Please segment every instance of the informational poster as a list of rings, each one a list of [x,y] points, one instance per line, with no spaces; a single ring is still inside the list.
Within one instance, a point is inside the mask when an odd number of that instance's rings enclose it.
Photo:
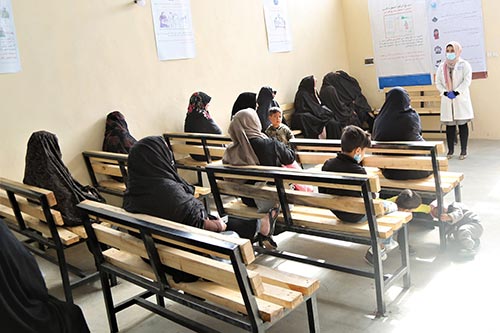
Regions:
[[[191,9],[189,0],[152,0],[151,4],[155,33],[158,56],[160,60],[167,60],[191,58],[195,58],[195,43],[192,22]]]
[[[378,80],[380,88],[398,85],[422,85],[431,83],[430,69],[431,65],[429,39],[427,26],[421,22],[426,16],[426,0],[402,0],[398,1],[384,0],[369,0],[369,8],[374,48],[374,55]]]
[[[369,0],[369,9],[373,39],[375,64],[380,88],[401,85],[423,85],[432,83],[432,76],[439,65],[445,58],[446,43],[453,40],[459,42],[463,48],[463,52],[461,56],[471,64],[473,71],[473,78],[483,78],[487,76],[481,0]]]
[[[265,18],[269,52],[288,52],[292,51],[292,43],[290,23],[288,16],[287,8],[285,0],[263,0]]]
[[[464,50],[461,56],[471,64],[474,78],[487,77],[487,70],[485,54],[482,7],[481,0],[442,0],[438,1],[434,0],[429,2],[428,9],[428,24],[430,28],[432,53],[432,63],[434,67],[434,71],[444,59],[446,44],[451,41],[458,41]]]
[[[13,73],[21,71],[21,67],[18,46],[15,28],[12,8],[10,0],[0,0],[0,73]]]

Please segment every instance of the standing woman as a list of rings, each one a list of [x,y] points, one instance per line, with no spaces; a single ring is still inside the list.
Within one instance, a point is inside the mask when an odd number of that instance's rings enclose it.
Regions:
[[[441,99],[441,121],[446,127],[446,134],[448,149],[447,157],[450,158],[454,155],[454,141],[457,124],[459,129],[461,151],[459,159],[464,160],[467,156],[467,146],[469,130],[467,125],[474,117],[469,88],[472,78],[472,70],[470,64],[461,58],[462,47],[458,42],[452,41],[446,45],[446,59],[438,67],[436,75],[436,86],[442,96]]]

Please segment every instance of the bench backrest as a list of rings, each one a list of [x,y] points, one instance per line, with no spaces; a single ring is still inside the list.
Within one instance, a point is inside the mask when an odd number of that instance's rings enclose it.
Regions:
[[[440,157],[437,155],[444,152],[444,144],[440,141],[422,141],[400,142],[390,142],[372,141],[372,147],[367,149],[367,153],[363,161],[363,165],[367,167],[388,168],[407,170],[445,171],[448,167],[448,160],[444,157]],[[290,142],[296,153],[298,161],[302,164],[322,164],[327,160],[336,156],[337,153],[341,151],[341,144],[340,140],[300,139],[292,139]]]
[[[193,166],[198,166],[212,162],[214,158],[221,159],[225,151],[225,146],[232,142],[230,137],[224,135],[199,133],[164,133],[163,135],[169,147],[172,151],[178,168],[190,168]],[[204,162],[201,163],[188,158],[189,154],[199,155],[204,157]],[[190,159],[192,163],[188,163]]]
[[[0,178],[0,216],[4,217],[10,228],[25,235],[34,239],[41,239],[39,233],[51,238],[57,246],[70,245],[79,241],[85,235],[82,228],[76,227],[58,228],[64,225],[64,221],[60,212],[52,208],[57,204],[55,197],[52,191],[28,185],[5,178]]]
[[[310,172],[280,168],[253,166],[240,167],[213,165],[206,168],[214,198],[219,214],[228,214],[251,218],[260,216],[255,209],[238,206],[233,207],[231,202],[225,203],[221,200],[221,195],[227,195],[266,200],[273,200],[281,204],[283,215],[280,222],[289,227],[293,225],[300,226],[308,226],[333,231],[341,231],[343,228],[364,237],[371,237],[372,232],[379,237],[388,238],[392,233],[394,226],[377,225],[377,216],[384,215],[384,207],[380,200],[372,199],[372,193],[381,190],[377,175],[365,175],[343,174],[327,172]],[[297,191],[290,189],[290,184],[300,184],[355,191],[360,193],[362,197],[352,197],[318,193]],[[366,214],[368,223],[352,224],[344,224],[335,217],[330,211],[331,209],[351,213]],[[250,180],[261,182],[266,182],[266,184],[244,184]],[[311,221],[308,217],[317,213],[317,219]],[[291,212],[288,204],[295,204]]]
[[[231,311],[249,314],[249,319],[256,326],[256,317],[266,321],[270,321],[282,315],[288,301],[294,304],[301,301],[302,293],[288,290],[294,296],[288,299],[282,288],[278,291],[266,285],[269,281],[252,263],[255,258],[252,246],[248,240],[226,236],[143,214],[133,214],[116,207],[87,200],[77,205],[88,214],[105,220],[121,228],[115,229],[85,221],[85,227],[89,236],[90,246],[99,267],[109,270],[120,269],[122,273],[149,286],[153,283],[163,296],[177,300],[181,297],[176,290],[183,290],[188,293],[224,306]],[[192,283],[177,283],[164,273],[164,265],[205,279]],[[149,260],[150,266],[140,259],[125,265],[125,258],[138,256]],[[112,249],[103,252],[99,243],[109,245]],[[192,302],[192,297],[187,294],[183,304]],[[139,236],[134,236],[120,230],[134,231]]]
[[[82,153],[91,181],[93,186],[101,192],[119,196],[123,196],[126,187],[126,183],[128,175],[127,168],[127,164],[128,154],[123,154],[100,151],[86,151]]]

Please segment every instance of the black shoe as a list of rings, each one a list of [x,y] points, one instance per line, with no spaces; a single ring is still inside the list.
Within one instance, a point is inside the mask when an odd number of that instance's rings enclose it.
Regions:
[[[261,234],[260,233],[257,237],[258,243],[259,241],[259,246],[266,249],[277,249],[277,244],[272,237],[273,236],[265,236]]]
[[[270,225],[270,230],[268,234],[268,236],[270,236],[274,235],[274,232],[277,219],[280,213],[280,207],[279,205],[276,207],[271,208],[268,212],[269,221]]]

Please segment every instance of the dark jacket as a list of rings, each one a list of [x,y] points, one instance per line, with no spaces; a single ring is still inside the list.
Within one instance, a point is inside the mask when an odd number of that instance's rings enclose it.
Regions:
[[[70,304],[49,296],[45,283],[36,261],[33,256],[12,233],[0,218],[0,321],[3,332],[33,333],[42,332],[75,333],[89,332],[86,321],[80,308],[76,305]]]
[[[338,153],[337,157],[327,160],[322,167],[322,171],[339,172],[345,173],[362,174],[366,174],[366,170],[351,157],[342,153]],[[325,193],[342,196],[349,196],[360,197],[362,196],[361,192],[355,191],[337,189],[323,188],[319,187],[319,193]],[[337,217],[343,221],[355,223],[360,221],[365,215],[332,210],[332,211]]]

